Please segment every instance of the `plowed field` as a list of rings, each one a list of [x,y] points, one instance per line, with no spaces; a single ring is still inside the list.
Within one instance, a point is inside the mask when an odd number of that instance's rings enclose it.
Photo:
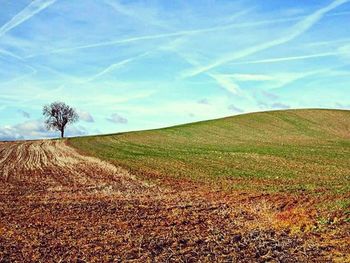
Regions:
[[[156,185],[138,179],[125,170],[95,158],[82,155],[62,141],[29,141],[0,143],[0,262],[119,262],[123,261],[140,262],[265,262],[273,259],[277,262],[324,262],[333,259],[346,260],[349,239],[346,231],[340,231],[312,233],[307,231],[296,233],[287,228],[280,227],[276,222],[288,213],[301,202],[308,203],[312,206],[312,202],[289,196],[240,193],[228,194],[191,181],[167,178]]]

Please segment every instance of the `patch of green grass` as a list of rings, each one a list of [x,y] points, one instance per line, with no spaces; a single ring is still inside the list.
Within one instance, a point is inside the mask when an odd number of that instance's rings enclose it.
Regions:
[[[319,193],[321,191],[337,195],[349,193],[350,157],[350,111],[332,110],[286,110],[247,114],[215,120],[189,124],[156,130],[68,139],[70,144],[84,152],[115,163],[129,169],[135,173],[152,173],[160,175],[206,182],[228,189],[235,190],[240,189],[256,191]]]

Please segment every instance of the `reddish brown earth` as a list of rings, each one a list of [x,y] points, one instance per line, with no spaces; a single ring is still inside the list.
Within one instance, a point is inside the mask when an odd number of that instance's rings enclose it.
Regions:
[[[126,171],[95,158],[81,155],[62,141],[36,141],[34,142],[22,142],[0,143],[0,262],[199,262],[319,262],[346,261],[349,237],[346,231],[316,232],[300,231],[296,234],[288,227],[278,227],[277,221],[286,218],[295,220],[295,224],[301,223],[313,213],[295,213],[293,209],[301,201],[313,206],[308,199],[245,193],[226,194],[206,186],[182,180],[162,179],[161,184],[153,185],[133,176]]]

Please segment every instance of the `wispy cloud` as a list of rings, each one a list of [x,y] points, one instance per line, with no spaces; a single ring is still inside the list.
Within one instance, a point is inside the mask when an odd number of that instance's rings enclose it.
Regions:
[[[78,114],[81,120],[85,121],[86,122],[93,123],[94,121],[94,119],[90,113],[85,111],[78,110]]]
[[[214,62],[207,65],[196,68],[184,74],[183,77],[192,77],[215,68],[232,61],[243,58],[256,53],[260,51],[284,44],[294,39],[302,34],[308,30],[324,16],[328,12],[350,1],[348,0],[336,0],[330,4],[318,10],[300,21],[293,26],[290,31],[283,36],[274,40],[263,43],[240,51],[236,53],[229,54],[224,57],[220,58]]]
[[[347,45],[340,47],[338,51],[340,52],[338,53],[344,55],[347,59],[350,58],[350,44],[348,45]]]
[[[120,115],[120,114],[115,113],[113,114],[109,117],[106,119],[109,121],[116,124],[126,124],[128,123],[128,119]]]
[[[50,138],[57,137],[57,132],[47,130],[44,124],[44,120],[38,119],[36,120],[30,120],[20,123],[13,125],[0,126],[0,141],[21,140],[25,139],[44,138]],[[69,126],[66,132],[67,136],[79,136],[88,134],[87,130],[82,126]]]
[[[311,59],[318,58],[335,56],[341,54],[341,52],[323,52],[325,53],[312,54],[308,55],[294,56],[285,57],[273,58],[262,59],[258,60],[254,60],[231,63],[233,65],[255,64],[275,63],[282,62],[298,60]]]
[[[104,75],[109,73],[130,63],[140,58],[147,56],[150,52],[145,52],[141,54],[121,61],[116,63],[114,63],[105,68],[98,73],[93,76],[86,81],[83,82],[90,82],[95,80],[103,76]]]
[[[230,93],[234,94],[235,95],[239,94],[240,90],[239,85],[232,80],[231,76],[227,76],[229,75],[215,73],[205,72],[206,75],[214,80],[223,88]],[[175,50],[174,50],[178,55],[191,65],[194,66],[200,66],[199,62],[194,59],[188,55],[183,54]]]
[[[240,108],[235,106],[236,105],[230,104],[228,107],[229,110],[237,113],[241,113],[245,111],[244,110]]]
[[[257,103],[260,109],[267,110],[278,110],[287,109],[291,108],[291,106],[281,102],[275,102],[271,103],[262,101],[258,101]]]
[[[173,32],[139,36],[129,37],[123,39],[119,39],[107,41],[103,41],[95,43],[75,46],[71,47],[61,48],[54,49],[40,53],[32,54],[25,57],[26,59],[35,57],[40,56],[52,54],[62,53],[93,48],[97,48],[109,46],[129,44],[135,42],[152,40],[172,38],[184,36],[192,36],[205,33],[215,32],[228,30],[235,29],[245,28],[266,26],[270,25],[274,25],[280,23],[290,22],[305,18],[305,16],[298,16],[294,17],[282,18],[275,19],[263,20],[254,22],[238,23],[231,23],[229,24],[197,29],[189,30],[181,30]],[[130,10],[126,9],[121,5],[113,2],[107,1],[107,3],[111,4],[115,7],[118,6],[117,10],[124,13],[128,13],[129,16],[137,16],[138,14]],[[243,10],[230,18],[232,19],[236,19],[249,13],[253,8],[248,8],[245,10]],[[340,16],[347,15],[347,12],[343,12],[339,13],[329,14],[331,16]],[[166,26],[164,23],[163,25],[165,28]],[[349,1],[347,0],[340,0],[343,1]]]
[[[234,80],[241,81],[266,81],[273,80],[273,77],[269,76],[271,75],[261,74],[230,74],[224,75],[226,74],[221,74],[221,76],[226,76],[229,78],[236,79]]]
[[[190,36],[198,34],[227,30],[235,28],[248,27],[255,26],[268,23],[276,23],[276,21],[261,21],[261,22],[242,24],[233,23],[231,24],[197,29],[189,30],[181,30],[173,32],[138,36],[108,41],[102,41],[97,43],[82,45],[71,47],[64,48],[54,49],[50,51],[36,54],[32,54],[25,57],[26,59],[31,58],[38,56],[51,54],[68,52],[73,51],[94,48],[126,44],[142,41],[150,40],[154,40],[167,38],[171,38],[185,36]],[[235,18],[242,16],[249,12],[251,9],[249,8],[238,13]],[[288,19],[284,21],[289,21]]]
[[[167,122],[175,124],[175,119],[169,117],[181,116],[183,120],[183,118],[191,117],[189,118],[195,117],[200,119],[211,118],[216,118],[231,115],[233,110],[228,107],[233,104],[232,98],[225,96],[220,96],[216,97],[212,97],[209,104],[202,104],[195,100],[187,99],[179,100],[161,101],[157,103],[152,107],[148,107],[140,105],[130,106],[126,105],[120,107],[120,110],[126,111],[130,111],[130,115],[131,114],[135,116],[135,121],[138,121],[137,116],[146,113],[153,116],[167,116]],[[239,102],[236,106],[238,110],[240,107]]]
[[[122,39],[109,41],[105,41],[92,44],[83,45],[72,47],[56,49],[46,52],[37,54],[33,54],[25,57],[26,59],[31,58],[42,55],[47,55],[51,54],[60,53],[85,49],[95,48],[109,46],[122,44],[126,44],[134,42],[142,41],[147,40],[151,40],[164,38],[175,37],[192,33],[189,31],[187,32],[182,32],[168,33],[151,35],[139,36]]]
[[[219,74],[207,73],[207,75],[208,75],[218,82],[218,84],[228,91],[229,92],[236,95],[239,93],[240,89],[239,85],[232,80],[232,78],[224,74]]]
[[[327,46],[336,44],[341,43],[348,43],[350,42],[350,38],[341,38],[343,39],[332,40],[322,41],[318,41],[307,43],[304,45],[307,47],[314,47]]]
[[[34,0],[20,12],[16,15],[9,21],[0,28],[0,37],[1,37],[9,31],[26,21],[51,5],[57,1],[55,0]]]
[[[342,109],[350,110],[350,104],[344,104],[337,102],[336,101],[335,105],[337,108]]]
[[[14,58],[18,60],[23,61],[23,59],[19,56],[18,56],[15,54],[6,50],[0,49],[0,55],[3,56],[8,56]]]
[[[15,62],[11,61],[12,64],[16,63],[17,64],[23,66],[31,71],[29,73],[25,73],[20,76],[16,76],[15,78],[10,80],[11,81],[4,82],[1,84],[6,84],[14,82],[35,74],[37,73],[37,70],[33,67],[32,66],[27,64],[23,58],[9,51],[2,49],[0,49],[0,57],[2,56],[14,59]]]
[[[308,77],[317,75],[342,74],[342,72],[333,71],[340,66],[330,67],[315,70],[300,72],[282,72],[266,74],[222,74],[214,73],[216,74],[207,73],[205,74],[210,75],[214,78],[219,82],[221,82],[222,86],[232,93],[238,94],[240,90],[240,83],[249,82],[253,81],[257,83],[255,87],[261,87],[271,89],[276,89],[284,87],[292,83]],[[348,74],[347,72],[343,72],[343,74]]]
[[[135,6],[134,6],[130,8],[123,4],[117,1],[105,0],[104,2],[111,7],[117,12],[121,14],[129,17],[134,20],[139,21],[142,23],[147,24],[168,30],[172,28],[165,24],[167,23],[160,20],[155,17],[154,13],[150,12],[146,10],[135,9]]]
[[[97,126],[101,132],[126,131],[157,127],[226,116],[243,112],[292,107],[334,107],[336,102],[347,105],[349,100],[349,32],[345,26],[349,17],[350,0],[298,1],[240,1],[222,0],[218,6],[211,1],[202,1],[200,5],[195,1],[128,1],[118,0],[84,1],[23,0],[19,1],[6,1],[1,5],[0,12],[4,25],[0,25],[0,90],[1,113],[0,126],[6,135],[17,134],[17,138],[33,136],[37,138],[50,136],[44,131],[40,131],[40,125],[27,124],[18,126],[24,120],[33,121],[41,117],[41,106],[54,100],[61,100],[78,109],[81,122],[94,132]],[[32,117],[28,119],[16,109],[23,109]],[[123,119],[128,121],[123,125],[114,125]],[[195,73],[194,78],[186,78]],[[24,3],[30,3],[26,8]]]
[[[15,76],[17,77],[11,79],[7,81],[1,82],[0,84],[3,85],[8,85],[6,86],[12,85],[17,82],[17,83],[24,80],[25,79],[31,76],[36,74],[37,71],[35,70],[31,71],[33,72],[23,74],[19,76]]]
[[[335,70],[342,66],[337,66],[333,67],[330,67],[307,71],[301,72],[294,72],[278,73],[272,74],[270,75],[271,79],[271,80],[268,85],[268,89],[277,89],[282,88],[295,82],[307,78],[315,76],[327,76],[331,74],[336,74]],[[339,71],[338,74],[342,74]]]
[[[289,105],[282,103],[276,102],[275,104],[274,102],[271,106],[272,108],[277,109],[289,109],[290,107]]]
[[[11,58],[12,59],[7,60],[8,59],[4,60],[8,63],[12,63],[10,64],[17,68],[21,68],[21,74],[16,73],[18,74],[13,75],[13,78],[0,82],[1,86],[6,86],[12,85],[17,82],[22,81],[25,79],[34,75],[37,73],[37,70],[33,67],[24,62],[21,58],[14,55],[13,56],[11,52],[0,50],[0,56],[1,58],[1,54],[5,54]],[[23,68],[27,69],[28,70],[23,70]],[[29,72],[25,71],[29,70]],[[13,60],[14,57],[15,60]]]

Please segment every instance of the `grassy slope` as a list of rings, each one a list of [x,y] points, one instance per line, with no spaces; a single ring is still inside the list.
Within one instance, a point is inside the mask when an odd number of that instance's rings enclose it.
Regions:
[[[260,191],[267,192],[310,193],[314,194],[327,193],[338,196],[348,196],[350,188],[350,111],[332,110],[286,110],[247,114],[216,120],[196,123],[156,130],[101,136],[69,139],[71,145],[85,152],[113,162],[128,168],[134,172],[193,179],[212,183],[229,190]],[[340,206],[347,205],[347,201],[339,201]]]

